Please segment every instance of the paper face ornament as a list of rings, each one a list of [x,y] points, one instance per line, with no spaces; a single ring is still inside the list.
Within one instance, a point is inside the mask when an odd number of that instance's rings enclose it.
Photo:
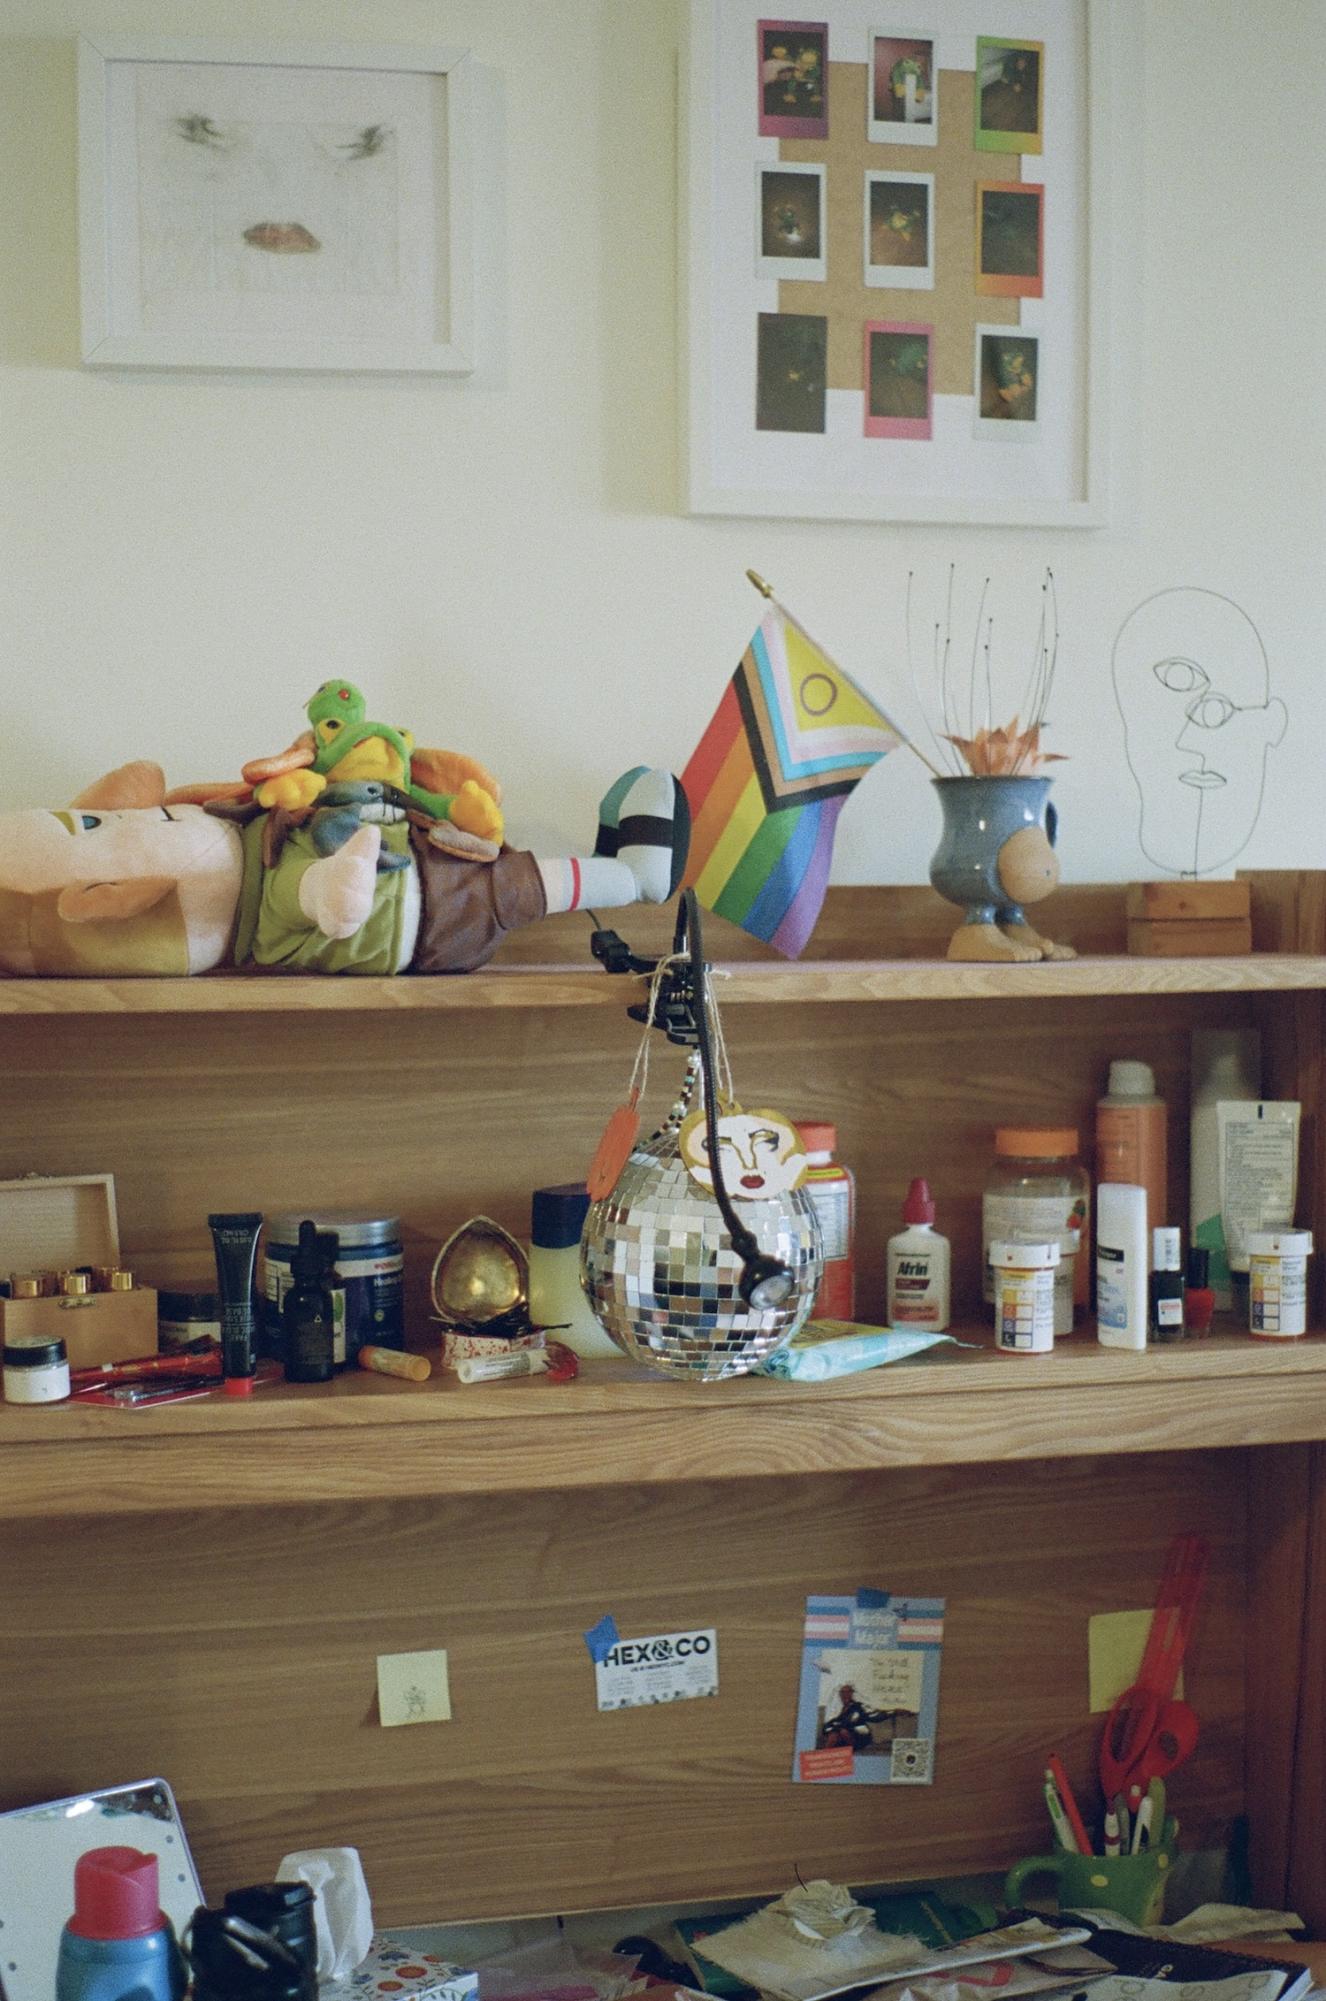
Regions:
[[[800,1188],[809,1167],[804,1145],[794,1126],[779,1112],[765,1109],[747,1113],[735,1108],[718,1116],[717,1128],[724,1182],[731,1198],[749,1201],[766,1201]],[[700,1109],[685,1120],[677,1134],[681,1156],[692,1179],[707,1191],[714,1189],[704,1109]]]

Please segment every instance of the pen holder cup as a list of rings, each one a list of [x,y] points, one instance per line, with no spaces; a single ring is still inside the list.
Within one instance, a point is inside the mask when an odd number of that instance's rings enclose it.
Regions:
[[[1166,1882],[1172,1854],[1172,1839],[1168,1826],[1162,1843],[1141,1852],[1110,1857],[1063,1852],[1027,1858],[1015,1864],[1006,1877],[1004,1894],[1007,1905],[1016,1909],[1023,1901],[1023,1886],[1034,1877],[1048,1874],[1056,1879],[1056,1900],[1060,1909],[1103,1909],[1117,1914],[1144,1928],[1161,1922]]]

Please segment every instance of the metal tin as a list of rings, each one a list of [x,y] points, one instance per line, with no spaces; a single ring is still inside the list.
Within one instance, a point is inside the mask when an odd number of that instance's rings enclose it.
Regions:
[[[265,1219],[263,1348],[269,1355],[283,1356],[282,1305],[292,1282],[292,1262],[298,1242],[299,1223],[311,1219],[319,1233],[335,1232],[339,1245],[331,1290],[335,1315],[334,1358],[337,1368],[355,1363],[360,1346],[368,1344],[404,1349],[404,1263],[399,1216],[369,1217],[346,1211],[308,1210],[271,1215]]]
[[[201,1287],[190,1290],[162,1289],[157,1296],[159,1349],[166,1353],[184,1352],[194,1344],[205,1340],[220,1345],[221,1333],[219,1300],[215,1289]]]

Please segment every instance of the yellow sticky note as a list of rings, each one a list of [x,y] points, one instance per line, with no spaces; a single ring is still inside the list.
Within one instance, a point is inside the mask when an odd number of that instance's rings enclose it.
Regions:
[[[1089,1712],[1094,1715],[1108,1711],[1120,1695],[1134,1683],[1139,1671],[1153,1612],[1147,1609],[1093,1615],[1089,1620]],[[1183,1679],[1181,1670],[1175,1696],[1183,1696]]]
[[[377,1657],[378,1690],[380,1721],[384,1727],[451,1720],[447,1651],[437,1650],[381,1655]]]

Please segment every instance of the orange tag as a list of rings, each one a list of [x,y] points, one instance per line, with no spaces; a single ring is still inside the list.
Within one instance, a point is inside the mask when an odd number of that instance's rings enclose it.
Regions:
[[[592,1200],[602,1199],[611,1193],[629,1157],[639,1132],[638,1091],[633,1091],[629,1099],[613,1111],[602,1134],[586,1180],[586,1189]]]

